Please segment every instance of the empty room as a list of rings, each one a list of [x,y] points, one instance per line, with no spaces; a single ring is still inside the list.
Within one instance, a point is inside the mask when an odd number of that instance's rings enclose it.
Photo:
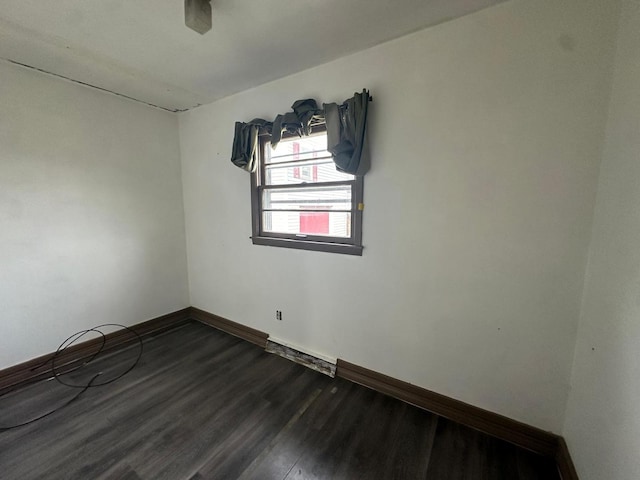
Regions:
[[[198,480],[219,479],[640,480],[640,0],[56,0],[2,0],[0,10],[0,479],[55,479]]]

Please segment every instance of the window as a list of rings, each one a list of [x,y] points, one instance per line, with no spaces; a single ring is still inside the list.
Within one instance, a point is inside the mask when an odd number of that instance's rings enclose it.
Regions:
[[[337,171],[330,153],[326,151],[327,139],[325,131],[316,127],[314,133],[308,137],[285,136],[274,151],[268,136],[261,137],[257,171],[252,176],[252,202],[253,244],[295,248],[358,255],[362,254],[361,237],[363,178]]]

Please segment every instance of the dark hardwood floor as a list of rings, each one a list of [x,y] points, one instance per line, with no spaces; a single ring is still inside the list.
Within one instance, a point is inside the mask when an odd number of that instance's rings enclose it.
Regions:
[[[194,321],[174,330],[145,338],[144,351],[140,364],[123,378],[107,386],[89,389],[68,407],[33,424],[0,433],[0,479],[116,479],[120,480],[159,479],[297,479],[454,479],[559,480],[554,462],[345,380],[333,379],[266,352],[258,347]],[[74,396],[79,390],[66,388],[53,381],[42,381],[0,397],[0,426],[25,421]],[[104,356],[84,370],[64,377],[84,381],[101,371],[100,382],[116,375],[136,358],[136,346]]]

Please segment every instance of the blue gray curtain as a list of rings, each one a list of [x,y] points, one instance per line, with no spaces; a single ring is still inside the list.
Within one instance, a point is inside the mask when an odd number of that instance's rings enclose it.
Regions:
[[[231,161],[235,165],[253,173],[257,167],[258,141],[259,135],[270,135],[272,146],[276,146],[285,132],[301,136],[309,135],[312,131],[314,123],[325,123],[327,131],[327,150],[332,154],[337,170],[354,175],[364,175],[369,165],[368,159],[363,159],[368,109],[368,104],[372,100],[367,90],[363,89],[363,93],[355,93],[353,97],[339,105],[335,103],[323,104],[323,109],[318,109],[316,101],[312,99],[297,100],[292,106],[292,112],[278,115],[272,123],[263,119],[255,119],[249,122],[236,122]]]

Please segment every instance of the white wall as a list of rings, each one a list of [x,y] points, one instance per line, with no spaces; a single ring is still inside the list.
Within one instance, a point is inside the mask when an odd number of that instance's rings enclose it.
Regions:
[[[564,432],[581,480],[624,480],[640,478],[640,1],[624,0],[617,46],[612,97],[599,185],[583,307],[578,336],[572,382]]]
[[[52,351],[69,335],[79,330],[106,322],[133,324],[188,306],[188,295],[177,121],[174,115],[150,108],[6,63],[0,65],[0,369]]]
[[[348,57],[253,89],[179,116],[191,299],[193,305],[267,332],[309,350],[344,359],[555,432],[562,428],[586,261],[605,117],[616,3],[596,0],[536,1],[517,0],[422,31]],[[370,126],[372,169],[365,177],[364,256],[356,257],[251,245],[249,176],[229,163],[234,121],[285,112],[295,99],[312,97],[324,102],[342,100],[364,87],[370,88],[374,98]],[[283,310],[283,322],[275,321],[275,309]]]

